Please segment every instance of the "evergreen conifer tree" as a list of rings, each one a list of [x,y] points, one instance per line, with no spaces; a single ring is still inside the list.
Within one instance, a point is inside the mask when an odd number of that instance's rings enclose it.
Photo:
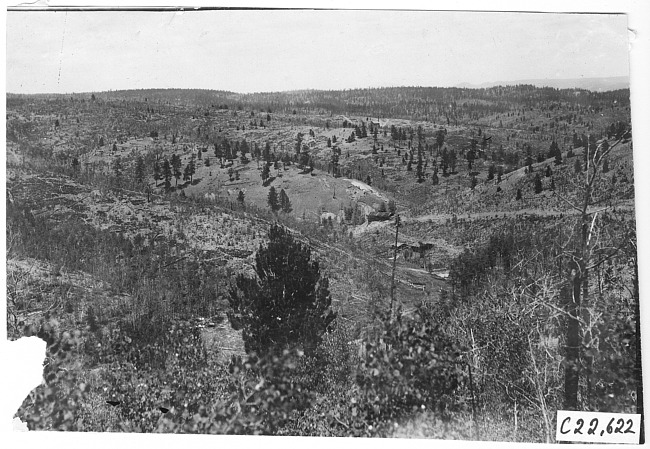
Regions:
[[[280,204],[281,208],[284,213],[290,213],[292,210],[292,206],[288,196],[283,188],[282,190],[281,188],[280,195]]]
[[[534,190],[537,195],[543,191],[543,186],[541,178],[540,179],[539,173],[537,173],[534,180]]]
[[[280,204],[278,200],[278,196],[275,187],[272,186],[269,191],[268,197],[267,200],[269,206],[273,212],[277,212],[280,208]]]
[[[279,353],[284,349],[300,347],[309,355],[313,353],[322,340],[323,335],[329,330],[336,316],[330,309],[331,303],[328,278],[321,276],[318,261],[312,260],[310,248],[295,239],[286,228],[274,224],[269,231],[269,244],[260,247],[256,255],[255,266],[256,278],[249,278],[241,274],[237,277],[229,298],[231,310],[228,314],[229,320],[235,330],[241,329],[246,351],[260,354]]]
[[[162,179],[164,180],[165,188],[168,189],[171,187],[171,179],[173,175],[172,172],[172,168],[170,163],[169,160],[165,159],[162,166]]]
[[[138,156],[136,160],[136,161],[134,169],[134,177],[137,183],[142,183],[144,179],[145,173],[145,165],[142,156]]]
[[[156,183],[161,179],[162,179],[161,172],[161,168],[159,163],[157,162],[159,161],[155,161],[153,167],[153,173],[154,179]]]
[[[574,171],[577,175],[578,174],[582,172],[582,165],[580,161],[580,159],[576,159],[574,163]]]

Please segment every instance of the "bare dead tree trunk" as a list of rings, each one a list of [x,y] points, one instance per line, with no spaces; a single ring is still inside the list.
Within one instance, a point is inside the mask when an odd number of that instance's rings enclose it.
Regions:
[[[567,310],[568,316],[566,350],[565,381],[565,401],[564,408],[567,410],[578,410],[578,404],[577,398],[578,394],[580,358],[580,328],[579,317],[581,293],[582,282],[579,264],[574,262],[570,268],[570,278],[569,280],[571,288],[567,290],[568,295]]]
[[[468,360],[467,366],[468,370],[470,389],[471,395],[472,417],[474,430],[476,441],[480,440],[480,432],[478,423],[477,418],[477,414],[476,410],[474,390],[473,383],[473,379],[471,367],[471,361]]]
[[[398,236],[400,221],[399,215],[397,215],[395,219],[396,230],[395,233],[395,242],[393,264],[392,269],[391,290],[390,313],[390,319],[392,323],[393,317],[393,313],[395,297],[395,280],[396,264],[397,254]]]

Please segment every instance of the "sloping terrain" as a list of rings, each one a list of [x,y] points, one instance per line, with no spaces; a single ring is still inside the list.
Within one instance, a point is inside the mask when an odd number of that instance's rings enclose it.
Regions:
[[[518,86],[483,89],[391,88],[322,93],[311,91],[246,95],[200,91],[130,91],[64,96],[10,96],[7,100],[7,284],[9,338],[35,334],[47,338],[53,362],[59,339],[74,339],[74,357],[59,366],[65,388],[55,393],[48,385],[34,393],[21,411],[35,427],[102,430],[400,436],[413,432],[425,437],[471,438],[478,425],[487,439],[508,438],[513,407],[522,424],[513,439],[535,441],[552,438],[542,423],[561,405],[567,267],[577,260],[589,267],[582,320],[583,376],[589,376],[589,388],[581,387],[581,399],[590,409],[628,411],[634,407],[635,279],[634,178],[628,92],[589,93]],[[279,355],[255,374],[244,348],[245,334],[229,303],[238,276],[256,277],[256,252],[267,244],[272,224],[281,223],[294,241],[306,244],[328,283],[336,319],[312,359],[284,364]],[[313,395],[310,409],[291,408],[302,387]],[[82,403],[83,415],[73,413],[81,408],[53,399],[55,395]],[[581,242],[577,230],[582,225],[591,240]],[[106,409],[108,393],[119,408]],[[60,418],[52,409],[56,403],[66,412]],[[40,415],[47,416],[48,425],[35,423]],[[593,186],[585,187],[589,175],[595,174]],[[92,394],[74,388],[89,384]],[[476,413],[486,418],[474,423]]]

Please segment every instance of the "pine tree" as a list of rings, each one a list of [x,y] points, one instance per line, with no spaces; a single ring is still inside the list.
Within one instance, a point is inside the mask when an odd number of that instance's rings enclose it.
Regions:
[[[280,208],[280,203],[279,205],[278,196],[275,187],[271,186],[268,196],[267,201],[269,206],[273,212],[277,212]]]
[[[241,274],[236,279],[235,286],[231,289],[229,301],[231,309],[228,314],[229,321],[235,330],[241,329],[246,351],[261,353],[278,353],[285,349],[301,346],[308,355],[312,355],[320,343],[324,334],[329,330],[336,316],[330,309],[331,303],[328,278],[321,276],[318,262],[312,259],[309,247],[294,239],[287,229],[278,225],[273,225],[269,232],[269,243],[264,247],[260,247],[256,255],[255,270],[258,278],[248,278]]]
[[[267,141],[264,148],[262,155],[262,159],[266,162],[269,162],[270,160],[270,156],[271,150],[270,143],[271,142]]]
[[[516,194],[516,200],[518,201],[522,200],[522,193],[520,188],[518,188]]]
[[[555,156],[555,162],[554,160],[555,165],[559,165],[562,164],[562,153],[559,147],[555,141],[554,140],[551,146],[551,150],[552,154],[550,154],[551,157]]]
[[[153,167],[153,174],[156,185],[159,180],[162,179],[160,163],[159,165],[158,161],[155,161]]]
[[[445,132],[441,129],[437,132],[436,137],[436,143],[439,150],[442,149],[444,143],[445,137]]]
[[[488,169],[487,180],[490,180],[494,179],[496,172],[496,168],[494,164],[491,164]]]
[[[72,167],[74,172],[77,173],[79,169],[80,163],[77,157],[73,157],[71,163]]]
[[[196,168],[195,157],[193,153],[192,156],[188,164],[189,169],[190,181],[193,181],[193,176],[196,172]]]
[[[243,191],[244,190],[239,190],[237,198],[237,200],[243,207],[245,200],[245,195]]]
[[[173,154],[170,161],[172,169],[172,172],[176,182],[176,186],[178,184],[178,180],[181,176],[181,172],[180,170],[182,163],[181,158],[175,154]]]
[[[580,159],[576,159],[574,165],[574,171],[577,175],[578,174],[582,172],[582,165],[580,161]]]
[[[264,184],[269,177],[270,175],[270,171],[269,164],[267,163],[265,163],[263,167],[261,175],[263,183]]]
[[[283,188],[282,190],[281,188],[280,195],[280,205],[283,212],[289,214],[292,210],[292,206],[288,196]]]
[[[171,186],[171,179],[173,175],[172,172],[172,168],[170,163],[169,160],[165,159],[162,166],[162,177],[164,181],[165,187],[168,190]]]
[[[332,151],[331,163],[332,165],[332,174],[335,178],[336,177],[340,176],[339,163],[340,149],[336,148],[335,147]]]
[[[542,181],[540,177],[539,173],[537,173],[534,180],[534,190],[537,195],[543,191],[543,186]]]
[[[302,137],[303,137],[302,133],[297,133],[296,142],[295,146],[296,154],[300,155],[302,148]]]
[[[246,155],[249,151],[249,147],[247,142],[245,139],[241,141],[240,148],[241,156],[240,158],[242,163],[247,163],[248,159]]]
[[[229,160],[233,160],[234,158],[233,154],[232,153],[232,148],[229,141],[226,139],[224,139],[223,144],[223,155],[225,159]]]
[[[120,180],[122,175],[122,164],[120,156],[117,156],[113,161],[112,167],[113,171],[115,177],[118,184]]]
[[[145,175],[145,165],[142,156],[138,156],[136,160],[136,161],[134,169],[134,177],[137,183],[142,183],[144,179]]]
[[[189,163],[188,163],[185,168],[183,172],[183,180],[186,182],[191,181],[191,167]]]
[[[422,158],[422,155],[423,151],[422,146],[420,141],[418,144],[418,160],[417,164],[416,169],[417,182],[420,183],[424,181],[423,156]]]

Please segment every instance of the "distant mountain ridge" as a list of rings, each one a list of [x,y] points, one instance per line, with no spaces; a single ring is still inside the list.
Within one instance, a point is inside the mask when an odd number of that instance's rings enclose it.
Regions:
[[[269,114],[273,113],[342,116],[349,122],[353,117],[394,118],[452,124],[474,117],[503,114],[519,109],[539,107],[539,102],[564,102],[583,107],[606,107],[613,104],[625,107],[629,105],[630,89],[616,89],[610,82],[609,89],[604,91],[569,88],[538,87],[529,83],[511,85],[479,88],[445,87],[393,87],[340,90],[336,91],[304,90],[279,92],[238,93],[205,89],[146,89],[53,95],[67,101],[93,101],[93,96],[98,101],[112,101],[117,102],[132,101],[145,103],[149,113],[165,105],[194,108],[194,117],[208,117],[222,110],[231,109],[233,117],[240,111],[251,111],[251,126],[258,126],[260,118],[252,112]],[[36,98],[50,99],[52,94],[30,95],[14,95],[7,93],[7,105]],[[602,83],[597,87],[604,88]]]
[[[629,88],[629,77],[625,76],[618,76],[616,77],[580,78],[564,79],[534,79],[488,82],[479,84],[463,83],[456,86],[462,88],[486,88],[498,86],[515,85],[519,85],[524,84],[539,87],[550,87],[560,89],[568,89],[575,88],[584,89],[596,92],[602,92]]]

